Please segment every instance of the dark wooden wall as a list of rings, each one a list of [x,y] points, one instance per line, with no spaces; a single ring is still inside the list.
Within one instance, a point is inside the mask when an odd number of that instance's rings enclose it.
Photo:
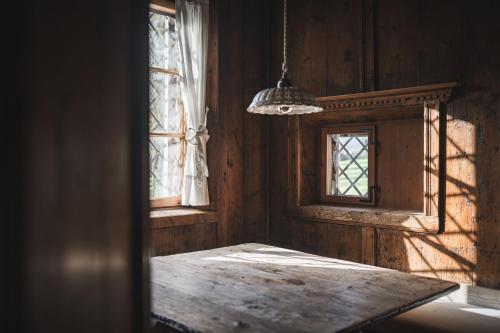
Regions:
[[[147,1],[117,0],[70,2],[57,0],[46,2],[29,0],[22,3],[7,2],[2,11],[2,33],[7,60],[2,62],[6,70],[4,78],[6,98],[2,114],[2,180],[2,235],[7,237],[2,273],[2,305],[6,300],[8,305],[3,310],[2,332],[144,332],[143,327],[149,326],[149,298],[147,192],[148,181],[147,158],[148,113],[147,80],[148,67],[147,40]]]
[[[275,244],[362,262],[367,255],[372,257],[370,261],[381,266],[462,282],[500,288],[500,197],[496,193],[500,185],[500,47],[496,32],[500,31],[500,5],[497,1],[365,0],[289,0],[290,42],[290,73],[295,85],[308,89],[319,96],[396,88],[452,81],[458,81],[461,85],[447,106],[446,181],[446,210],[445,233],[438,235],[407,232],[295,220],[286,214],[286,201],[290,180],[286,170],[290,157],[288,152],[291,118],[273,117],[270,122],[270,241]],[[277,18],[270,21],[271,51],[271,78],[278,78],[281,59],[281,0],[270,2],[270,17]],[[303,159],[316,159],[315,154],[303,155]]]
[[[219,0],[218,5],[219,56],[218,65],[219,69],[218,104],[213,113],[212,132],[217,136],[216,143],[210,144],[209,153],[218,161],[208,166],[218,174],[211,181],[217,183],[217,209],[219,216],[217,241],[218,245],[234,244],[252,241],[264,241],[266,236],[267,172],[267,132],[268,120],[264,117],[254,117],[245,111],[255,93],[267,84],[268,52],[267,8],[265,0],[245,1]]]

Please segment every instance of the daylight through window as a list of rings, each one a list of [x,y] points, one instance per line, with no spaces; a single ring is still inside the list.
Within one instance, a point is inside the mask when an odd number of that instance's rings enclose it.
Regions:
[[[328,127],[322,128],[322,176],[321,197],[322,201],[349,204],[375,204],[375,193],[376,189],[375,182],[375,126],[348,126],[342,127],[338,127]]]
[[[331,195],[342,195],[359,196],[368,197],[368,133],[346,133],[344,134],[332,134],[328,137],[332,140],[332,178]]]
[[[153,207],[171,206],[180,204],[184,160],[185,154],[185,144],[184,137],[186,129],[186,122],[181,97],[179,53],[175,18],[167,15],[151,12],[149,16],[150,73],[149,79],[150,99],[150,193],[151,203]]]

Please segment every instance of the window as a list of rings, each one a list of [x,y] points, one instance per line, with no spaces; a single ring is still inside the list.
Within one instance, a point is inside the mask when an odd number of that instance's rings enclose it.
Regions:
[[[150,195],[152,207],[162,207],[180,205],[181,193],[185,155],[185,143],[186,121],[181,96],[179,65],[180,60],[175,18],[165,13],[156,12],[149,13],[150,74],[149,78],[150,100]]]
[[[375,204],[376,199],[375,172],[375,126],[347,126],[345,127],[328,127],[322,128],[321,134],[322,154],[322,175],[321,198],[323,202],[328,202],[348,204]]]

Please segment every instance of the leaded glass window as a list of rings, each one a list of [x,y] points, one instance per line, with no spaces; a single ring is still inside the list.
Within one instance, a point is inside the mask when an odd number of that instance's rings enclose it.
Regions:
[[[338,126],[322,128],[322,158],[321,197],[322,201],[343,203],[348,204],[375,204],[375,192],[376,188],[375,183],[375,126]]]
[[[185,144],[184,140],[185,128],[185,115],[182,104],[180,78],[180,62],[178,41],[175,18],[171,16],[154,12],[149,12],[149,21],[150,74],[149,79],[150,101],[150,196],[153,206],[163,206],[179,204],[180,200],[183,172]]]
[[[330,134],[329,137],[332,141],[331,145],[332,163],[331,195],[357,196],[368,197],[368,133],[344,133],[342,134]]]

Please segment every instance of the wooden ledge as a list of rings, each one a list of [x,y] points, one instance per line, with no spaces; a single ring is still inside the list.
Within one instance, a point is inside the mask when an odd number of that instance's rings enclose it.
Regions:
[[[425,216],[422,212],[393,210],[363,207],[344,207],[324,205],[306,205],[297,207],[289,212],[291,217],[300,220],[310,220],[320,222],[353,225],[374,227],[424,233],[437,233],[439,230],[439,220],[437,217]]]
[[[154,210],[150,212],[151,228],[155,229],[197,224],[202,223],[213,223],[217,222],[217,212],[215,211],[192,208],[174,208],[170,209]]]

